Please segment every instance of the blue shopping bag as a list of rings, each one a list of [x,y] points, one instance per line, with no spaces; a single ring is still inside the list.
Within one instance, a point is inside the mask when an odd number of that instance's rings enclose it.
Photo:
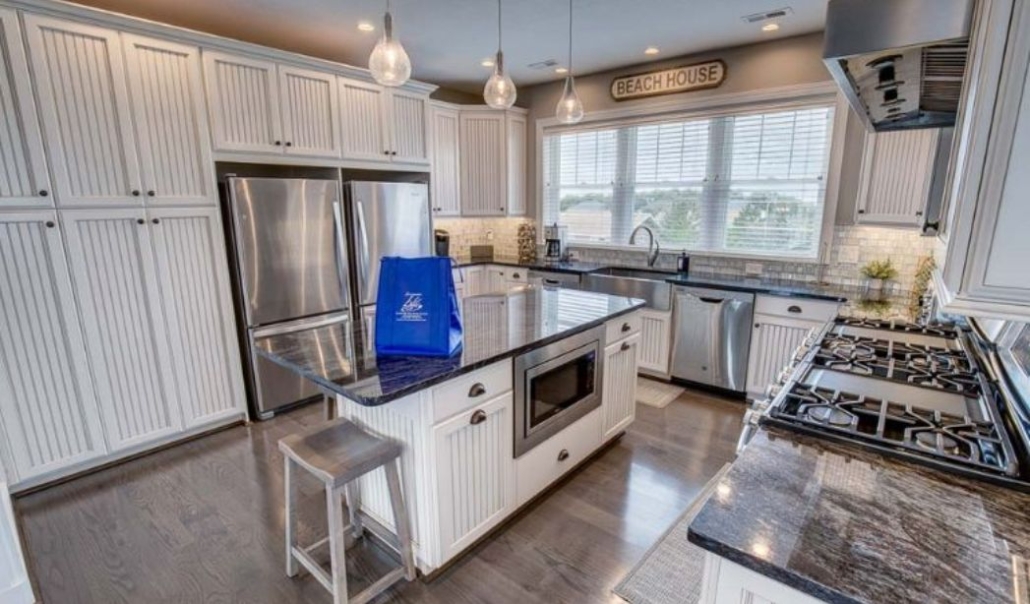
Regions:
[[[383,257],[381,263],[377,299],[375,330],[375,350],[378,355],[433,356],[448,357],[460,347],[462,339],[462,328],[457,296],[453,280],[451,259],[446,257],[405,258],[395,257]]]

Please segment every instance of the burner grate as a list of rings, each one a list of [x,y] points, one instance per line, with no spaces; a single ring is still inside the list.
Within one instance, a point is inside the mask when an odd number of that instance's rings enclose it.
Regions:
[[[839,317],[835,320],[835,324],[856,327],[887,330],[895,332],[921,334],[953,339],[958,338],[960,334],[959,330],[953,325],[939,322],[916,323],[899,320],[889,320],[846,317]]]

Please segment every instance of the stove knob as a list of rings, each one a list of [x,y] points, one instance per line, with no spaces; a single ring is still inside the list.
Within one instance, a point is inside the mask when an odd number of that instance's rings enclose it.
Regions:
[[[765,395],[770,398],[775,398],[782,388],[782,386],[777,384],[772,384],[767,387],[765,391]]]
[[[791,366],[787,366],[780,372],[777,379],[777,383],[781,385],[786,383],[793,371],[793,369]]]
[[[771,403],[771,398],[769,399],[765,399],[755,400],[752,404],[749,410],[754,414],[753,417],[757,420],[760,415],[764,414],[767,409]]]

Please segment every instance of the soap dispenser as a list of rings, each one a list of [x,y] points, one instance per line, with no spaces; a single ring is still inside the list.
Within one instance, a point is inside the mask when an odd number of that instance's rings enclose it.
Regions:
[[[682,250],[676,261],[676,268],[677,272],[683,275],[687,275],[689,272],[689,268],[690,258],[687,254],[685,250]]]

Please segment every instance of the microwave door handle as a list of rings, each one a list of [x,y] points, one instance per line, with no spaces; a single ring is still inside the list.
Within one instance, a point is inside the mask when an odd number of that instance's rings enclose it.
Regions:
[[[364,216],[363,205],[360,200],[356,200],[355,207],[357,219],[358,239],[359,239],[358,252],[359,257],[357,262],[359,279],[360,284],[359,291],[359,296],[367,295],[366,290],[368,286],[369,258],[369,248],[367,228]]]

